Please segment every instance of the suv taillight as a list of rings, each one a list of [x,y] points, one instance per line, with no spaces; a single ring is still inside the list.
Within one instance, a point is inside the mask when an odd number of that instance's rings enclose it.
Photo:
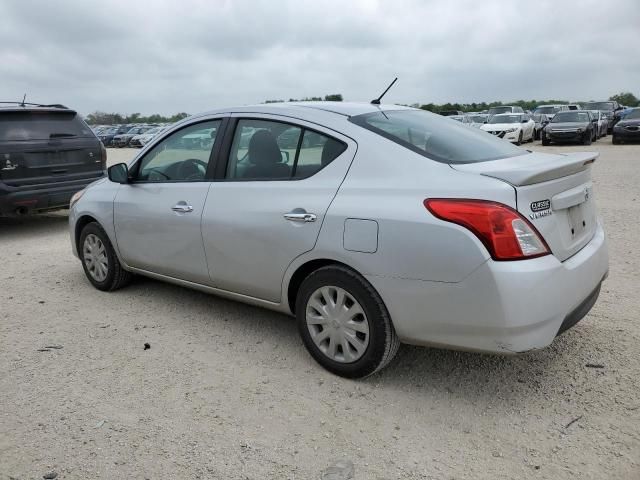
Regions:
[[[106,148],[102,142],[100,142],[101,152],[102,165],[106,170],[107,158],[107,152]]]
[[[427,199],[423,202],[428,211],[441,220],[461,225],[474,233],[485,246],[494,260],[500,261],[529,259],[546,255],[550,253],[548,246],[532,224],[511,207],[500,203],[482,200],[464,199]]]

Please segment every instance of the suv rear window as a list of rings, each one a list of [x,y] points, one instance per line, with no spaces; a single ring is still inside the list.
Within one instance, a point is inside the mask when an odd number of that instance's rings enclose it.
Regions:
[[[454,164],[461,164],[481,162],[512,157],[528,153],[510,143],[478,129],[468,127],[444,117],[420,110],[400,110],[396,111],[380,111],[351,117],[350,121],[430,159],[443,163]]]
[[[94,137],[93,133],[83,120],[74,112],[0,112],[0,141],[46,140],[53,138],[76,137]]]

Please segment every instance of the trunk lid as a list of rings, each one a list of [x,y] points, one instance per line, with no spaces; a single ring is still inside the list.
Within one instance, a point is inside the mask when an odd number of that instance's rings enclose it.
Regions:
[[[599,154],[594,152],[581,152],[565,154],[549,154],[534,152],[527,155],[492,161],[467,164],[452,164],[451,167],[457,170],[489,176],[506,182],[514,187],[516,194],[517,210],[533,224],[548,244],[553,254],[561,261],[568,259],[586,245],[594,235],[597,227],[597,219],[590,168]]]

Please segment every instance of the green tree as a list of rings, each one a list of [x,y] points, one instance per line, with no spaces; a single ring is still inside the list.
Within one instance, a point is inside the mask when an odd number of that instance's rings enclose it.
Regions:
[[[608,100],[617,101],[620,105],[631,106],[637,106],[640,104],[640,100],[634,95],[630,92],[622,92],[612,96]]]
[[[331,95],[326,95],[324,99],[326,101],[333,101],[342,102],[343,100],[343,96],[340,94],[329,94]]]

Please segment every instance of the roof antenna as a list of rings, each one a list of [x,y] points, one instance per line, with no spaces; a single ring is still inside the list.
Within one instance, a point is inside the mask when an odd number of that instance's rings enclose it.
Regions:
[[[383,97],[390,89],[396,82],[398,80],[397,76],[386,89],[378,98],[371,101],[370,103],[374,105],[380,105],[380,102]]]
[[[23,99],[21,103],[21,106],[24,107],[25,107],[26,93],[25,93],[23,97]]]

